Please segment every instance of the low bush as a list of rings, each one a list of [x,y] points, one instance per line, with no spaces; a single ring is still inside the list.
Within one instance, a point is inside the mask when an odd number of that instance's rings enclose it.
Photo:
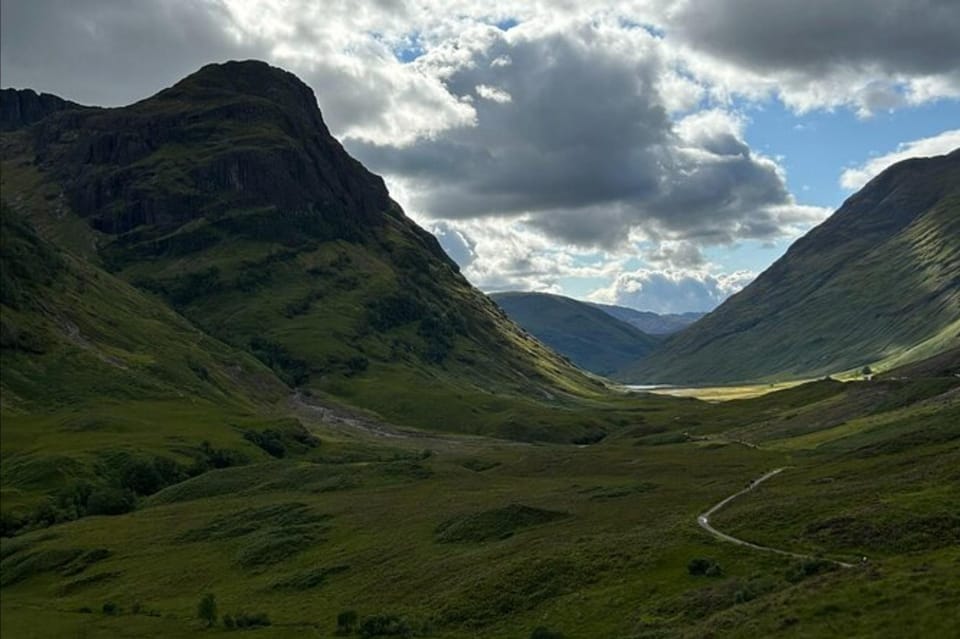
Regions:
[[[412,636],[412,629],[408,622],[404,619],[395,615],[382,614],[378,614],[364,618],[357,628],[360,637],[365,639],[377,637],[408,637]]]
[[[717,577],[722,576],[723,572],[721,567],[715,560],[707,558],[694,558],[689,561],[687,567],[688,573],[695,576],[704,575],[702,576]]]
[[[352,634],[357,624],[358,616],[355,610],[346,610],[338,613],[336,620],[336,634],[341,636]]]

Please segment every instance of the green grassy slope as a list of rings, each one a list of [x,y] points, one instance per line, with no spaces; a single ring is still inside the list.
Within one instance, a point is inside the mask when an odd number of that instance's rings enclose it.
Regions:
[[[365,407],[397,423],[435,429],[564,440],[596,437],[620,418],[603,413],[582,414],[610,396],[603,383],[580,371],[521,330],[464,279],[433,237],[411,222],[389,197],[381,180],[356,163],[327,132],[311,90],[292,75],[255,61],[209,66],[153,97],[119,109],[78,109],[55,112],[31,127],[2,135],[4,194],[29,216],[44,235],[164,300],[210,336],[257,356],[288,384],[311,390],[318,398]]]
[[[194,464],[203,442],[257,458],[263,453],[242,438],[243,429],[270,422],[266,411],[290,391],[263,363],[202,333],[164,305],[113,276],[39,238],[22,217],[2,205],[2,298],[0,302],[0,391],[3,515],[32,516],[35,504],[79,481],[101,485],[118,475],[129,460],[162,458],[184,467]]]
[[[492,299],[504,310],[510,318],[545,344],[569,358],[575,364],[587,370],[603,375],[607,375],[644,356],[658,343],[657,339],[591,305],[565,297],[541,293],[507,292],[490,295]]]
[[[158,492],[135,513],[111,517],[90,517],[2,541],[2,633],[14,637],[198,636],[226,631],[222,621],[211,631],[195,615],[203,593],[215,594],[220,614],[266,614],[272,624],[250,632],[258,637],[335,636],[339,613],[355,610],[358,621],[347,636],[489,637],[493,639],[530,637],[537,626],[571,637],[722,637],[951,636],[958,628],[956,511],[960,443],[958,378],[898,377],[884,382],[820,382],[754,399],[713,405],[692,401],[670,404],[637,415],[634,427],[591,447],[508,444],[456,437],[444,441],[402,437],[391,439],[395,457],[292,459],[214,471]],[[752,541],[852,561],[866,554],[868,563],[841,570],[718,542],[696,526],[696,515],[770,469],[785,466],[788,470],[715,515],[714,525]],[[699,557],[720,564],[719,575],[691,575],[687,564]],[[331,435],[322,423],[307,425],[323,439]],[[395,635],[373,631],[378,621],[397,630]],[[411,456],[426,444],[435,452]]]
[[[747,287],[700,321],[665,342],[663,347],[621,374],[624,379],[647,382],[711,383],[770,378],[799,378],[838,372],[888,360],[890,364],[904,363],[907,355],[916,359],[960,343],[960,334],[956,329],[960,311],[960,152],[936,158],[909,160],[889,168],[850,199],[832,217],[798,241],[781,258]],[[910,350],[927,341],[928,347]]]

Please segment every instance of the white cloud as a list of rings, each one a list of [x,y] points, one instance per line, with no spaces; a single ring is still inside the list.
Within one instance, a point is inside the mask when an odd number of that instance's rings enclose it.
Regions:
[[[382,0],[363,2],[296,0],[33,0],[1,3],[0,64],[4,85],[31,86],[82,102],[115,105],[143,98],[207,63],[232,58],[260,58],[296,73],[315,90],[326,122],[352,153],[385,175],[393,195],[418,222],[435,230],[471,280],[482,287],[556,290],[566,278],[603,279],[610,295],[661,309],[672,304],[664,295],[687,295],[688,304],[711,307],[747,274],[717,275],[703,255],[706,247],[796,237],[827,216],[826,209],[801,205],[788,190],[782,159],[757,152],[746,143],[743,102],[778,99],[795,113],[843,107],[863,116],[960,96],[960,4],[941,0],[621,0],[540,1]],[[958,130],[911,143],[842,173],[842,185],[855,189],[897,158],[946,152],[960,145]],[[616,277],[626,262],[646,267]]]
[[[747,271],[713,274],[703,270],[683,269],[670,269],[661,271],[642,269],[619,274],[609,286],[599,289],[590,295],[590,299],[597,302],[620,305],[641,310],[663,313],[674,313],[694,311],[710,311],[734,293],[740,290],[756,277],[756,273]]]
[[[476,86],[475,90],[479,97],[499,103],[508,103],[512,101],[511,95],[507,92],[499,88],[483,84],[481,84]]]
[[[943,132],[935,136],[920,139],[900,144],[895,151],[873,158],[858,166],[844,170],[840,178],[840,183],[845,189],[856,190],[861,188],[874,177],[891,165],[910,158],[943,155],[960,148],[960,128]]]

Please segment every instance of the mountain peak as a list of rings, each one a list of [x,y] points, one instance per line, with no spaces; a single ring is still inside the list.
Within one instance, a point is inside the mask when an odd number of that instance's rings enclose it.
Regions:
[[[207,64],[171,87],[162,91],[150,100],[220,101],[226,98],[242,96],[268,101],[284,109],[296,111],[323,125],[314,91],[294,74],[259,60],[245,60]]]
[[[228,212],[257,211],[267,225],[289,225],[299,235],[305,225],[328,233],[353,234],[366,225],[378,224],[393,206],[383,181],[350,157],[324,125],[313,91],[293,74],[256,60],[208,65],[169,88],[127,107],[81,111],[44,118],[36,130],[37,156],[66,186],[73,209],[103,233],[122,234],[139,227],[145,238],[162,236],[199,219],[216,220]]]

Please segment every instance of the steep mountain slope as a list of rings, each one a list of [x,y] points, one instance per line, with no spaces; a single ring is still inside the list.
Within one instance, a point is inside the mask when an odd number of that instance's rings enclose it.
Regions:
[[[795,378],[833,373],[886,360],[898,363],[927,356],[960,343],[960,150],[945,156],[907,160],[888,168],[847,201],[833,216],[795,243],[785,255],[739,293],[690,328],[669,339],[663,347],[620,375],[637,382],[709,383],[770,378]]]
[[[561,296],[541,293],[505,292],[491,295],[492,299],[517,323],[547,345],[569,358],[572,362],[585,369],[603,375],[607,375],[644,356],[653,349],[658,340],[592,305]]]
[[[6,205],[1,205],[0,304],[0,400],[3,513],[23,512],[51,491],[63,491],[77,480],[97,484],[122,472],[128,461],[163,457],[172,469],[189,466],[202,457],[201,442],[254,459],[263,454],[243,438],[242,428],[263,427],[269,407],[289,392],[268,368],[248,354],[205,335],[161,303],[115,277],[41,239],[25,221]]]
[[[602,430],[602,420],[582,418],[575,409],[606,394],[606,388],[522,332],[491,301],[468,284],[434,238],[411,222],[390,198],[381,180],[352,159],[326,129],[311,90],[294,76],[258,61],[211,64],[159,94],[127,107],[111,109],[68,108],[53,111],[37,123],[2,135],[4,196],[25,211],[44,235],[161,298],[211,336],[256,355],[288,383],[316,395],[365,407],[401,424],[522,437],[579,438]]]
[[[704,316],[707,313],[692,312],[669,314],[660,314],[648,311],[641,311],[634,309],[615,305],[601,304],[591,304],[614,317],[631,325],[649,335],[667,335],[680,331]]]

